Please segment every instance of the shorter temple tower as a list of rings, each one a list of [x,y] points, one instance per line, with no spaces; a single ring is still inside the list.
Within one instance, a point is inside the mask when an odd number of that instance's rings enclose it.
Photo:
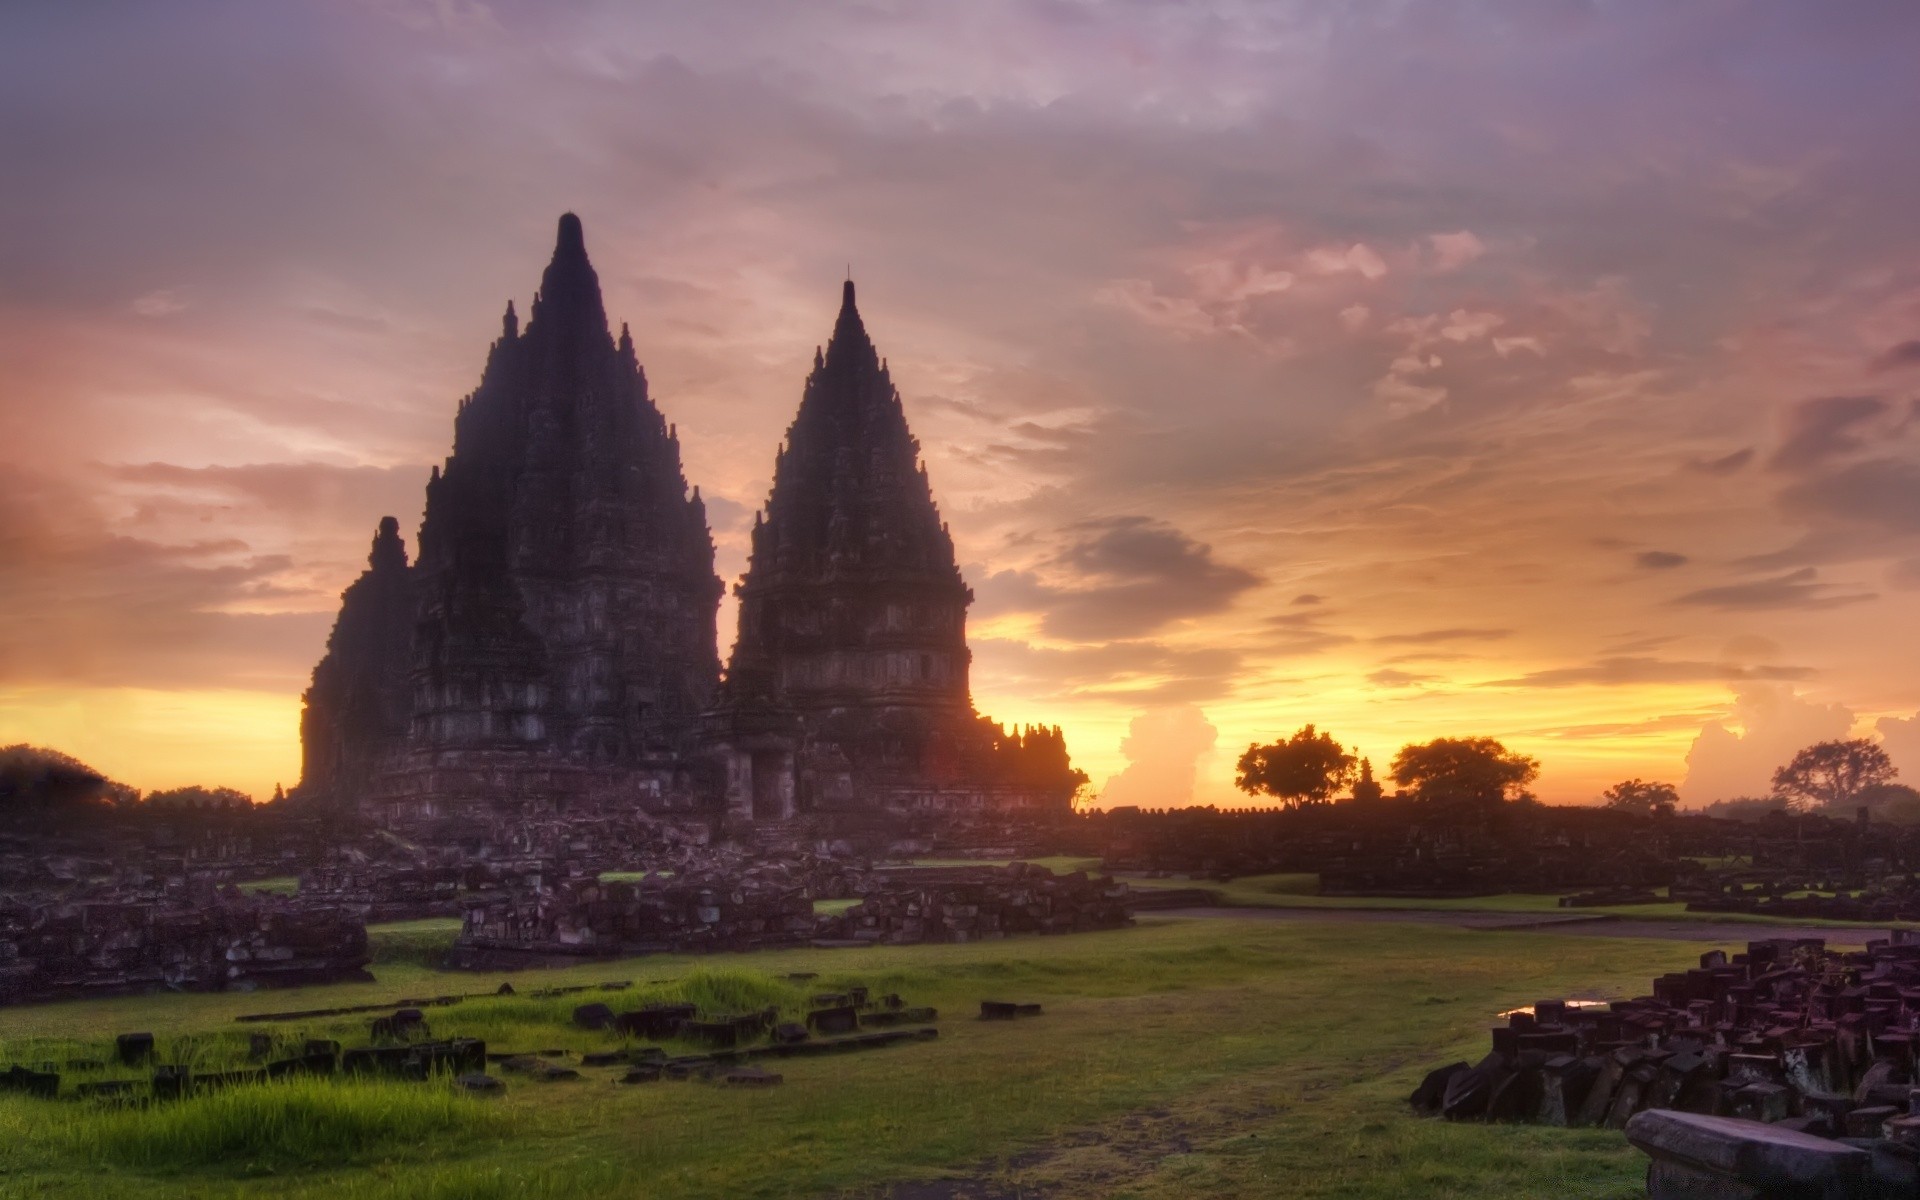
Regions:
[[[965,612],[974,597],[958,571],[951,537],[939,513],[897,390],[865,329],[848,280],[830,342],[816,355],[797,414],[777,455],[772,493],[753,530],[748,572],[737,587],[740,623],[715,736],[726,770],[729,811],[743,819],[779,820],[798,812],[1003,808],[1066,802],[1075,785],[1065,777],[1036,791],[1023,780],[1031,764],[1021,752],[1030,736],[1037,749],[1058,731],[1008,734],[975,713],[970,694]]]

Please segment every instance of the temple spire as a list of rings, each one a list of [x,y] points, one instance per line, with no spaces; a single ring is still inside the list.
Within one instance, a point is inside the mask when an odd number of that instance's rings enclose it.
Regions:
[[[823,365],[827,368],[864,366],[871,369],[878,366],[878,355],[865,329],[856,305],[854,282],[850,278],[843,283],[842,303],[833,332],[827,346]]]
[[[588,258],[581,221],[574,213],[566,213],[559,219],[555,247],[534,302],[534,320],[551,313],[563,325],[607,337],[607,322],[597,275]]]
[[[407,566],[407,554],[401,538],[397,519],[392,516],[386,516],[381,519],[372,543],[369,559],[369,568],[376,572],[387,570],[404,570]]]

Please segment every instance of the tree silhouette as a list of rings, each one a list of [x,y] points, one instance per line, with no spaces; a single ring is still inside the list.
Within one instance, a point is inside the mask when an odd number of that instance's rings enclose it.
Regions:
[[[1502,743],[1490,737],[1462,738],[1441,738],[1425,744],[1411,744],[1402,748],[1392,764],[1392,778],[1400,787],[1410,789],[1416,799],[1440,806],[1466,808],[1494,808],[1509,800],[1531,799],[1525,787],[1538,776],[1537,760],[1507,750]]]
[[[1662,782],[1643,781],[1635,778],[1615,784],[1602,794],[1608,809],[1650,816],[1671,816],[1677,807],[1679,800],[1675,786]]]
[[[1772,777],[1772,792],[1797,811],[1817,808],[1838,809],[1854,805],[1868,789],[1891,782],[1898,772],[1883,748],[1869,738],[1819,742],[1800,750],[1788,764],[1778,769]]]
[[[1316,733],[1314,725],[1308,723],[1289,739],[1268,745],[1251,744],[1238,761],[1237,787],[1250,794],[1275,796],[1292,807],[1313,803],[1324,803],[1354,778],[1356,759],[1328,734]]]

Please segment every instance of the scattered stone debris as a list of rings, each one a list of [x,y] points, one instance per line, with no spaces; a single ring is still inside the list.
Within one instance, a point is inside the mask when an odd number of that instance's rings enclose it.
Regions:
[[[570,1028],[597,1031],[615,1041],[607,1049],[575,1053],[564,1049],[490,1050],[482,1040],[460,1037],[434,1039],[422,1010],[409,1001],[368,1022],[370,1044],[344,1049],[333,1039],[292,1040],[266,1032],[248,1032],[244,1040],[245,1066],[209,1067],[191,1038],[160,1048],[151,1033],[133,1032],[116,1036],[112,1055],[117,1066],[148,1068],[147,1079],[75,1079],[66,1094],[85,1101],[140,1103],[179,1100],[216,1090],[299,1075],[384,1078],[422,1082],[439,1079],[461,1092],[498,1095],[506,1086],[488,1067],[541,1084],[582,1080],[588,1070],[611,1068],[616,1084],[654,1083],[662,1079],[716,1080],[731,1086],[764,1088],[781,1084],[783,1075],[753,1064],[757,1059],[817,1056],[868,1050],[937,1038],[934,1008],[909,1006],[897,993],[874,998],[865,986],[814,997],[815,1030],[780,1018],[779,1008],[706,1014],[688,1002],[656,1002],[618,1013],[603,1002],[578,1006],[564,1020]],[[15,1063],[0,1071],[0,1090],[54,1101],[62,1094],[62,1073],[55,1063]],[[534,996],[624,991],[628,981],[545,989]],[[705,1051],[673,1054],[665,1045],[631,1045],[635,1038],[700,1044]],[[74,1058],[66,1069],[90,1075],[110,1069],[105,1059]],[[229,1043],[236,1058],[243,1052],[237,1038]]]
[[[1695,969],[1660,976],[1651,996],[1590,1007],[1549,1000],[1510,1014],[1507,1026],[1494,1028],[1492,1051],[1477,1064],[1455,1063],[1429,1073],[1409,1099],[1417,1112],[1456,1119],[1640,1129],[1635,1141],[1656,1155],[1656,1174],[1678,1189],[1703,1171],[1759,1186],[1744,1174],[1757,1163],[1818,1161],[1835,1180],[1857,1168],[1834,1166],[1857,1159],[1836,1150],[1806,1151],[1802,1138],[1770,1138],[1771,1133],[1802,1135],[1819,1145],[1855,1148],[1877,1178],[1902,1178],[1911,1196],[1920,1149],[1920,1090],[1915,1049],[1920,1046],[1920,933],[1900,931],[1857,952],[1830,952],[1819,937],[1754,941],[1742,955],[1709,950]],[[1874,1191],[1819,1191],[1809,1180],[1807,1195],[1868,1196]],[[1673,1112],[1733,1120],[1668,1121]],[[1712,1195],[1773,1195],[1786,1193],[1728,1191]],[[1655,1195],[1709,1194],[1669,1190]]]

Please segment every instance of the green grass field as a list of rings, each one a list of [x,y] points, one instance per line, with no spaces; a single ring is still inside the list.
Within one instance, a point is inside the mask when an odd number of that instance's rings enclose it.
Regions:
[[[1408,1116],[1403,1099],[1427,1068],[1458,1058],[1478,1059],[1496,1011],[1551,995],[1614,997],[1644,992],[1652,975],[1691,964],[1699,948],[1655,941],[1467,931],[1393,924],[1342,926],[1213,918],[1145,921],[1129,931],[944,946],[767,952],[697,959],[663,957],[513,975],[520,996],[427,1010],[435,1035],[482,1035],[494,1049],[609,1048],[612,1037],[568,1028],[567,1012],[595,994],[536,1000],[525,994],[545,984],[633,979],[636,991],[609,998],[617,1007],[649,995],[691,995],[712,1007],[803,1006],[806,992],[860,982],[942,1010],[940,1039],[861,1054],[780,1062],[784,1087],[749,1091],[681,1081],[618,1088],[604,1067],[575,1082],[533,1083],[511,1075],[504,1098],[457,1097],[443,1084],[321,1082],[236,1089],[140,1112],[0,1096],[0,1195],[42,1197],[272,1196],[277,1197],[879,1197],[892,1182],[995,1177],[1018,1154],[1020,1184],[1062,1197],[1628,1197],[1639,1194],[1643,1162],[1615,1132],[1447,1125]],[[251,1027],[231,1021],[240,1012],[350,1005],[413,995],[492,991],[502,975],[446,975],[427,966],[423,946],[452,936],[446,922],[376,929],[377,982],[282,992],[118,998],[0,1011],[0,1061],[100,1057],[116,1031],[152,1029],[166,1054],[215,1064],[238,1054]],[[981,998],[1041,1001],[1046,1016],[1010,1023],[973,1020]],[[365,1018],[336,1018],[277,1029],[285,1038],[363,1032]]]

